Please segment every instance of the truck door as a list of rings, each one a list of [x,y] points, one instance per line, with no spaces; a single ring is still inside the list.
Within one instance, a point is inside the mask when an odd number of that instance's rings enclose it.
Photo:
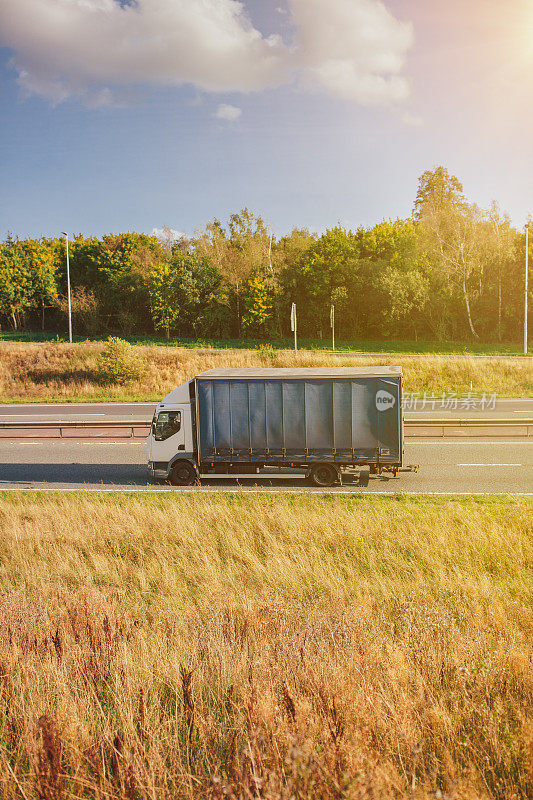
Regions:
[[[163,462],[167,463],[181,450],[185,451],[185,441],[184,408],[161,409],[154,417],[152,424],[150,460],[154,462]]]

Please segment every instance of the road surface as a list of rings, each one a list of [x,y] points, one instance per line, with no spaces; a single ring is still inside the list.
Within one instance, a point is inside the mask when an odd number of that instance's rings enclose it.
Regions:
[[[156,401],[145,403],[101,403],[89,404],[85,403],[47,404],[0,404],[0,422],[59,421],[94,422],[109,420],[128,420],[139,422],[151,420],[156,405]],[[427,397],[422,397],[407,403],[405,410],[405,419],[454,418],[494,418],[518,420],[522,417],[533,416],[533,398],[498,398],[494,404],[488,396],[483,402],[480,398],[458,398],[456,408],[453,400],[443,402]]]
[[[146,467],[144,442],[83,442],[60,440],[42,442],[2,440],[0,444],[0,490],[64,490],[85,489],[89,490],[192,491],[150,483]],[[325,491],[339,493],[500,493],[533,494],[533,442],[455,442],[437,441],[406,444],[405,463],[420,463],[419,473],[402,473],[396,477],[372,478],[367,488],[349,484]],[[294,477],[272,480],[254,478],[238,482],[229,478],[208,480],[203,487],[193,491],[288,491],[325,492],[304,485],[301,478]]]

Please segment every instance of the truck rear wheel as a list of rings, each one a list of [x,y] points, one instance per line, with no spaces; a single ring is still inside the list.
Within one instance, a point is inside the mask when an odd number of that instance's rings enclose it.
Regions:
[[[309,474],[309,480],[314,486],[321,487],[331,487],[339,481],[339,471],[334,465],[326,463],[320,463],[322,464],[317,464],[312,467]]]
[[[195,468],[190,462],[181,461],[174,464],[170,473],[169,480],[172,485],[184,486],[192,485],[197,479],[197,474]]]

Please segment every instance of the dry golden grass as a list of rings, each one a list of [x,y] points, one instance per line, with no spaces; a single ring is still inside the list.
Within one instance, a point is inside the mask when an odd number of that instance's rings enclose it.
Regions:
[[[472,386],[475,392],[497,393],[501,396],[531,396],[533,392],[533,360],[493,359],[480,357],[460,358],[451,356],[391,357],[340,356],[335,357],[310,351],[292,352],[231,351],[223,352],[152,346],[135,348],[144,361],[141,379],[126,387],[116,386],[104,387],[98,382],[97,359],[103,348],[101,343],[66,344],[56,343],[31,344],[0,342],[0,401],[65,400],[71,401],[109,399],[114,400],[158,400],[172,389],[205,369],[226,367],[347,366],[397,364],[403,366],[405,378],[404,386],[405,392],[434,393],[452,392],[467,393]]]
[[[0,797],[11,798],[263,798],[274,800],[329,798],[528,798],[533,793],[533,505],[526,500],[431,500],[286,496],[281,497],[4,495],[0,500],[1,559],[0,564]]]

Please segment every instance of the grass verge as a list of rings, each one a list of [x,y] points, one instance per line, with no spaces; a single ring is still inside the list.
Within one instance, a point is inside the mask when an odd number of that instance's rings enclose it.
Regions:
[[[385,339],[355,339],[353,340],[336,340],[336,351],[354,351],[358,353],[439,354],[516,355],[523,355],[523,345],[509,342],[499,342],[484,343],[468,341],[445,342],[433,340]],[[140,336],[121,336],[131,344],[143,346],[155,345],[193,349],[202,348],[227,349],[261,349],[268,347],[278,350],[289,350],[293,348],[293,339],[210,339],[174,338],[168,339],[156,336],[138,335]],[[13,342],[66,342],[66,338],[39,331],[0,332],[0,341]],[[330,339],[314,339],[300,338],[299,343],[300,348],[311,350],[331,350],[332,343]],[[74,341],[80,343],[88,340],[81,337],[74,337]],[[102,342],[102,337],[90,338],[89,341]]]
[[[230,367],[348,366],[398,364],[404,368],[404,392],[434,395],[453,392],[465,394],[471,391],[502,396],[533,396],[533,359],[516,360],[510,359],[456,358],[430,355],[414,359],[400,357],[336,356],[310,351],[299,352],[266,350],[244,350],[237,352],[222,352],[153,346],[133,348],[141,360],[141,377],[125,386],[118,385],[102,386],[98,376],[97,359],[103,348],[101,343],[60,344],[56,343],[30,344],[0,342],[0,402],[65,401],[124,401],[159,400],[176,386],[207,369]]]
[[[521,498],[460,499],[269,497],[25,495],[0,495],[1,562],[0,645],[1,658],[0,757],[5,762],[1,796],[133,798],[363,798],[527,798],[533,790],[533,513],[533,503]]]

